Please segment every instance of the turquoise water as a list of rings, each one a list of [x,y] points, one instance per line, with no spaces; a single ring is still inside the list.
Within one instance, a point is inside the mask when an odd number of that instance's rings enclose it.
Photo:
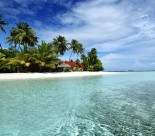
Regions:
[[[132,73],[124,73],[119,75],[107,76],[102,76],[71,78],[66,78],[30,80],[10,80],[0,81],[0,136],[155,136],[155,72],[134,72]]]

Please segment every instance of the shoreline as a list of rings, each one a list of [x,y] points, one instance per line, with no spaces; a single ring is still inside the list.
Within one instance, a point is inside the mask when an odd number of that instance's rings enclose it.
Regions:
[[[107,75],[117,75],[121,73],[122,72],[62,72],[58,73],[0,73],[0,80],[4,80],[17,79],[17,80],[24,79],[37,79],[52,78],[70,77],[79,77],[92,76]]]

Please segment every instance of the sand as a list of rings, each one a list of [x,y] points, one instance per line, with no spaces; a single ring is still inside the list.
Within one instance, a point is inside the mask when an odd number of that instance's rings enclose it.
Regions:
[[[105,75],[117,75],[121,73],[119,72],[61,72],[59,73],[4,73],[0,74],[0,80],[13,79],[33,79],[48,78],[54,78],[69,77],[79,77],[90,76]]]

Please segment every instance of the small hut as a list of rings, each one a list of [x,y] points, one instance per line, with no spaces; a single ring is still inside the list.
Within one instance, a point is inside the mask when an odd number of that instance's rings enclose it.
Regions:
[[[71,66],[69,64],[62,63],[56,67],[63,68],[63,71],[65,71],[65,69],[69,69],[67,70],[71,71]]]
[[[73,71],[71,70],[76,71],[77,71],[81,70],[79,71],[83,70],[84,67],[83,64],[71,61],[64,61],[66,62],[62,62],[59,66],[58,64],[58,67],[63,67],[64,69],[63,70],[67,69],[66,68],[70,70],[68,71]],[[74,70],[75,67],[76,70]]]

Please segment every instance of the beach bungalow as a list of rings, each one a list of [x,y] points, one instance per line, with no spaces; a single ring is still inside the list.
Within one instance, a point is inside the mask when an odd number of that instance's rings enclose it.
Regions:
[[[71,61],[66,61],[62,62],[59,66],[58,64],[58,67],[61,67],[69,69],[71,71],[83,71],[84,65],[83,64]]]

